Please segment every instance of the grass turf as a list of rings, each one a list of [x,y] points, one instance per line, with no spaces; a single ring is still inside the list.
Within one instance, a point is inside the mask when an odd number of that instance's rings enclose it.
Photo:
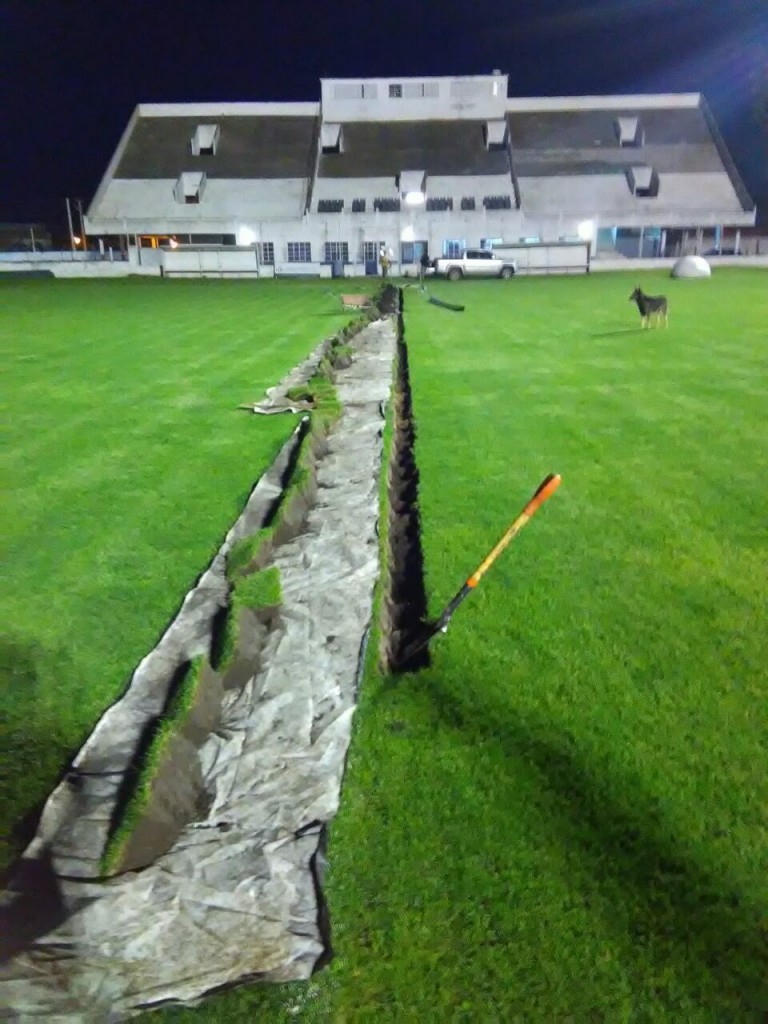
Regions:
[[[764,341],[768,302],[764,271],[717,271],[709,282],[677,282],[659,274],[637,275],[645,291],[670,297],[670,329],[641,332],[627,297],[637,281],[625,275],[431,285],[434,294],[468,306],[463,316],[439,310],[407,291],[406,325],[414,398],[427,583],[435,616],[506,527],[547,471],[561,472],[563,485],[459,611],[447,635],[433,642],[433,666],[417,675],[385,680],[369,671],[361,696],[341,810],[331,832],[328,892],[337,958],[311,985],[236,992],[210,999],[198,1010],[165,1011],[164,1021],[447,1022],[658,1024],[738,1024],[761,1021],[766,1007],[766,755],[765,524]]]
[[[2,526],[5,584],[0,601],[3,635],[0,651],[0,868],[7,865],[29,836],[29,824],[62,770],[106,706],[118,697],[136,664],[150,649],[237,516],[250,489],[295,424],[293,416],[255,417],[236,409],[238,403],[257,399],[320,341],[351,319],[328,292],[329,282],[249,282],[128,280],[117,282],[1,281],[0,334],[3,342],[5,381]]]

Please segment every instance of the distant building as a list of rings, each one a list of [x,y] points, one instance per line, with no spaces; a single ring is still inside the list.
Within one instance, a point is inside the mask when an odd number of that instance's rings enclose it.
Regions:
[[[51,236],[46,226],[39,223],[0,223],[0,252],[47,251],[51,250]]]
[[[592,238],[596,254],[659,255],[709,247],[755,222],[755,209],[701,94],[684,94],[516,99],[507,97],[506,74],[464,77],[322,80],[320,103],[141,104],[135,110],[87,213],[88,237],[123,235],[146,245],[245,245],[254,248],[259,264],[283,272],[317,272],[323,263],[340,270],[375,273],[380,246],[391,249],[401,270],[416,266],[425,245],[432,257],[469,246]]]

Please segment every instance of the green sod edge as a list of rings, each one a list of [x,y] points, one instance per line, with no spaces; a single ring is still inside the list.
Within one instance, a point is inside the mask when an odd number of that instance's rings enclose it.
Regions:
[[[212,667],[219,673],[226,672],[233,662],[239,645],[241,618],[241,610],[246,609],[256,610],[280,606],[282,599],[279,570],[272,566],[246,575],[241,575],[235,580],[231,591],[220,643],[212,657]]]
[[[152,737],[142,757],[136,773],[136,780],[132,793],[126,802],[110,835],[100,860],[100,873],[103,878],[118,873],[128,843],[134,830],[151,799],[154,780],[162,763],[173,736],[180,733],[188,715],[196,700],[207,658],[203,654],[190,661],[163,714],[158,720]]]
[[[269,557],[277,531],[296,501],[300,500],[313,482],[316,449],[341,415],[342,407],[333,384],[333,370],[338,360],[349,358],[353,351],[347,340],[365,328],[377,315],[374,309],[353,320],[333,338],[315,373],[306,385],[291,390],[288,397],[308,397],[314,405],[310,428],[303,439],[294,471],[282,498],[273,525],[235,543],[228,554],[226,571],[232,587],[220,643],[211,656],[211,668],[222,673],[232,664],[237,647],[241,608],[256,609],[277,606],[281,603],[280,571],[275,567],[263,568],[263,564]],[[201,656],[190,662],[179,685],[159,721],[139,765],[133,790],[111,832],[100,860],[100,876],[105,877],[118,873],[128,842],[151,799],[154,782],[172,737],[180,733],[195,701],[207,656]]]
[[[390,396],[385,409],[385,420],[382,438],[382,461],[379,482],[379,553],[380,572],[374,589],[370,634],[366,654],[363,676],[363,681],[383,674],[387,658],[384,646],[386,627],[384,620],[384,599],[391,589],[389,476],[390,466],[394,458],[395,432],[395,393],[399,379],[399,353],[393,363]]]

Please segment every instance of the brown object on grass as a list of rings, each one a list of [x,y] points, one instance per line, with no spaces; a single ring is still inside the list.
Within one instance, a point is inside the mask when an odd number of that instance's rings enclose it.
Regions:
[[[341,294],[342,303],[344,308],[366,308],[370,306],[372,301],[370,295],[360,294]]]

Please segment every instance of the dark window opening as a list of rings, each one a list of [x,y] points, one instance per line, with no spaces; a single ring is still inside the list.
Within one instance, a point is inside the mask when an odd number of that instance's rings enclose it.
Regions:
[[[453,211],[453,199],[448,197],[435,197],[433,198],[428,198],[426,204],[427,211],[433,211],[437,212],[444,211]]]

